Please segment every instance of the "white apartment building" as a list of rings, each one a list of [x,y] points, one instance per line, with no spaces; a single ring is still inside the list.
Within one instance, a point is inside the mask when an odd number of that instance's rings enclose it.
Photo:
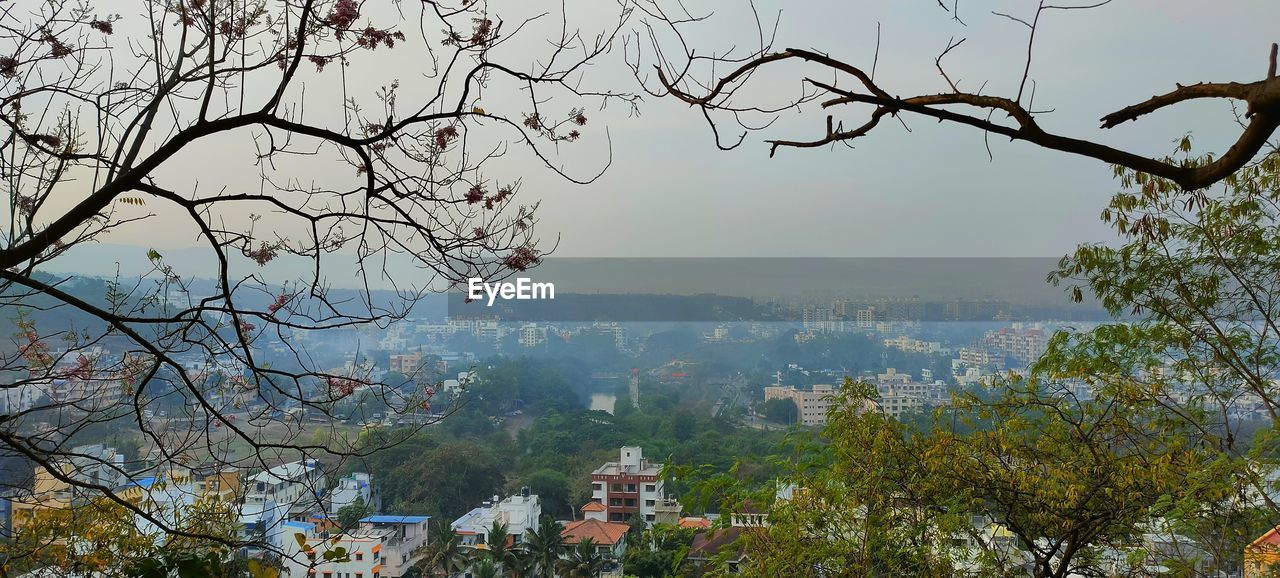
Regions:
[[[443,381],[441,385],[441,393],[453,395],[460,392],[473,383],[475,378],[474,372],[470,371],[465,371],[457,373],[457,379],[448,379]]]
[[[302,534],[306,543],[305,550],[292,536],[284,539],[284,576],[288,578],[400,578],[425,554],[428,532],[429,516],[391,516],[379,515],[363,518],[357,531],[336,536],[326,536],[317,532],[315,525],[307,522],[290,521],[285,523],[286,534]],[[348,554],[345,561],[324,561],[323,552],[338,547],[344,548]]]
[[[927,341],[911,338],[905,335],[882,340],[884,346],[898,349],[902,351],[911,353],[934,354],[941,354],[950,353],[950,349],[943,346],[940,342],[932,341]]]
[[[322,510],[324,506],[321,496],[328,485],[316,459],[309,459],[280,465],[248,477],[244,503],[257,505],[271,503],[286,511],[282,518],[291,519]]]
[[[488,533],[496,521],[507,526],[507,531],[514,545],[522,544],[528,533],[537,529],[541,515],[541,506],[539,496],[530,494],[527,486],[518,494],[499,500],[497,496],[454,521],[451,526],[454,532],[460,536],[460,541],[463,546],[483,548],[488,544]]]
[[[888,395],[882,393],[876,403],[877,407],[882,413],[895,418],[899,418],[905,414],[919,412],[925,410],[925,398],[921,396],[896,393],[890,393]]]
[[[539,326],[535,324],[526,324],[521,327],[519,333],[518,342],[520,346],[528,348],[540,345],[547,341],[547,328]]]
[[[328,493],[328,507],[327,512],[331,515],[336,515],[342,508],[356,504],[357,500],[366,505],[369,511],[376,511],[380,509],[380,500],[373,484],[371,474],[362,472],[355,472],[347,476],[339,479],[337,483]]]

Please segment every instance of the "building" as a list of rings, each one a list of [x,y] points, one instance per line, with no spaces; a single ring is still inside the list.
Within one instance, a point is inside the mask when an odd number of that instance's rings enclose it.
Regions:
[[[745,528],[737,526],[714,529],[708,527],[699,531],[695,534],[687,555],[688,563],[695,568],[703,568],[712,561],[723,556],[727,567],[730,572],[736,573],[738,568],[746,559],[745,551],[739,540]]]
[[[501,500],[497,496],[459,518],[450,525],[453,531],[461,537],[460,542],[463,546],[484,549],[488,543],[488,534],[495,522],[504,524],[507,528],[509,546],[522,544],[527,534],[537,529],[541,515],[541,506],[539,496],[530,493],[526,486],[520,493]]]
[[[229,502],[234,501],[244,494],[241,473],[238,468],[228,466],[208,465],[193,466],[190,471],[191,485],[194,494],[200,497],[217,499]]]
[[[626,546],[625,539],[629,529],[626,523],[606,522],[594,519],[571,521],[563,526],[562,536],[567,549],[572,549],[585,540],[590,539],[596,546],[599,553],[607,559],[620,560],[625,552]]]
[[[547,328],[538,326],[535,324],[527,324],[520,327],[518,341],[519,345],[526,348],[534,347],[542,344],[547,341]]]
[[[328,493],[328,513],[336,515],[342,508],[353,505],[358,501],[366,506],[369,511],[378,511],[381,507],[380,496],[372,482],[371,474],[360,472],[355,472],[347,476],[339,479],[337,483]]]
[[[599,521],[607,521],[607,508],[601,503],[594,501],[589,501],[580,508],[580,512],[584,520],[592,519]]]
[[[19,384],[7,385],[0,391],[0,415],[8,415],[19,414],[30,411],[35,407],[37,403],[44,395],[45,383],[28,382]]]
[[[326,480],[316,460],[307,459],[277,466],[249,477],[245,494],[245,504],[259,504],[274,503],[277,507],[285,509],[283,519],[301,519],[310,513],[324,509],[322,496],[326,488]]]
[[[420,351],[393,355],[389,357],[388,371],[398,373],[410,377],[415,377],[419,372],[422,367],[424,356]]]
[[[829,411],[834,404],[834,397],[838,390],[832,385],[815,385],[809,390],[801,390],[791,386],[769,386],[764,388],[764,401],[775,399],[792,400],[797,407],[800,423],[807,426],[822,425],[827,423]]]
[[[927,341],[911,338],[905,335],[901,335],[893,338],[884,339],[882,342],[885,347],[895,348],[905,352],[927,354],[949,354],[950,350],[944,347],[940,342],[932,341]]]
[[[985,333],[981,344],[1005,356],[1012,358],[1020,363],[1029,364],[1043,355],[1047,347],[1048,337],[1044,330],[1037,328],[1023,328],[1020,324]]]
[[[1243,578],[1260,578],[1274,576],[1280,568],[1280,527],[1275,527],[1256,539],[1244,549],[1243,560]]]
[[[448,379],[443,381],[441,385],[441,392],[447,395],[455,395],[465,390],[475,380],[474,372],[470,371],[465,371],[457,373],[457,379]]]
[[[997,351],[984,347],[963,347],[958,350],[957,358],[952,360],[952,366],[953,374],[957,376],[962,375],[966,369],[973,368],[982,371],[1004,371],[1004,356]]]
[[[592,500],[606,507],[606,520],[610,522],[626,522],[639,515],[647,524],[655,522],[657,502],[664,497],[664,483],[660,475],[661,466],[653,464],[643,458],[641,447],[625,446],[620,449],[620,461],[608,462],[596,469],[591,475],[593,487]]]
[[[877,320],[877,315],[875,307],[864,307],[856,310],[854,315],[856,326],[860,329],[871,329],[875,327]]]
[[[906,414],[922,412],[925,408],[925,398],[920,396],[910,395],[895,393],[881,394],[876,403],[877,408],[884,414],[895,418],[899,418]]]
[[[358,529],[345,534],[329,536],[318,530],[315,524],[296,521],[284,522],[286,533],[301,534],[305,547],[292,538],[284,541],[284,570],[282,575],[291,578],[399,578],[424,556],[428,533],[429,516],[370,516],[361,520]],[[344,561],[325,561],[323,557],[325,551],[339,547],[344,548],[348,554]],[[310,568],[312,557],[316,565]]]
[[[682,505],[675,498],[664,498],[657,501],[655,508],[655,523],[666,524],[678,524],[680,520],[683,509]]]

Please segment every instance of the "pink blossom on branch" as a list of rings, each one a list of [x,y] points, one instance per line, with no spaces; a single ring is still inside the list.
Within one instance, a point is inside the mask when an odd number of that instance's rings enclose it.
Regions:
[[[243,254],[253,260],[260,266],[264,266],[278,256],[278,245],[261,242],[260,246],[256,249],[246,249]]]
[[[286,293],[278,296],[274,302],[268,307],[268,311],[273,314],[285,306],[294,295]]]
[[[340,30],[344,30],[349,28],[359,16],[359,6],[355,0],[338,0],[334,5],[333,9],[327,17],[326,22],[331,25]]]
[[[511,269],[523,271],[540,262],[541,258],[536,249],[528,246],[521,246],[515,248],[503,261],[504,265]]]
[[[360,36],[356,39],[356,43],[359,47],[371,50],[376,49],[380,44],[389,48],[394,48],[394,44],[397,40],[401,41],[405,40],[405,36],[402,32],[379,29],[372,27],[366,27],[362,32]]]
[[[341,398],[351,395],[359,385],[364,385],[364,383],[354,379],[343,377],[333,376],[329,376],[326,380],[332,397]]]

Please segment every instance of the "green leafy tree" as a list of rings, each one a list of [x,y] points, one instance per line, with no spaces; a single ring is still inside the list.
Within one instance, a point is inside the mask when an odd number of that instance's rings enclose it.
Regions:
[[[563,472],[547,468],[543,468],[521,477],[523,485],[528,486],[531,492],[539,497],[543,512],[548,515],[559,517],[567,519],[573,514],[574,506],[571,500],[571,479]]]
[[[761,406],[761,410],[765,418],[770,421],[778,424],[791,425],[797,423],[799,411],[793,400],[785,399],[772,399],[763,402]]]
[[[1125,189],[1114,196],[1102,216],[1123,241],[1118,245],[1085,244],[1062,260],[1050,280],[1067,286],[1075,300],[1094,297],[1119,320],[1089,331],[1057,335],[1041,365],[1045,369],[1089,383],[1098,397],[1124,404],[1161,407],[1164,422],[1196,429],[1203,439],[1200,450],[1211,453],[1213,468],[1188,479],[1188,496],[1178,502],[1168,522],[1172,529],[1201,545],[1210,568],[1238,569],[1240,550],[1270,525],[1260,520],[1280,514],[1270,482],[1277,468],[1275,433],[1280,422],[1280,391],[1274,377],[1280,369],[1280,340],[1276,304],[1280,299],[1280,206],[1280,154],[1272,151],[1228,177],[1215,190],[1182,191],[1176,182],[1120,168],[1115,171]],[[1209,165],[1211,158],[1191,156],[1191,138],[1182,139],[1178,153],[1166,160],[1194,168]],[[1260,426],[1248,430],[1247,414],[1238,410],[1252,407]]]
[[[671,578],[681,576],[683,572],[685,559],[695,534],[694,529],[662,524],[657,524],[645,533],[642,539],[630,544],[623,558],[623,565],[628,575],[633,575],[639,578]]]
[[[349,530],[356,528],[360,520],[367,516],[370,512],[362,497],[358,495],[356,499],[353,503],[339,509],[337,513],[337,521],[340,527],[344,529]]]

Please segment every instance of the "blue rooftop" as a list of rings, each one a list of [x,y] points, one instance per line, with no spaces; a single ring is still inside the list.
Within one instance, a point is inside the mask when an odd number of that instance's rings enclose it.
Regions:
[[[132,482],[128,485],[135,486],[139,486],[145,488],[151,488],[154,484],[156,480],[156,477],[147,477]]]
[[[388,524],[417,524],[427,520],[431,517],[429,516],[409,516],[387,515],[373,515],[360,520],[361,523]]]
[[[297,528],[309,529],[314,529],[316,525],[312,523],[302,522],[289,520],[284,522],[283,525],[288,527]]]

